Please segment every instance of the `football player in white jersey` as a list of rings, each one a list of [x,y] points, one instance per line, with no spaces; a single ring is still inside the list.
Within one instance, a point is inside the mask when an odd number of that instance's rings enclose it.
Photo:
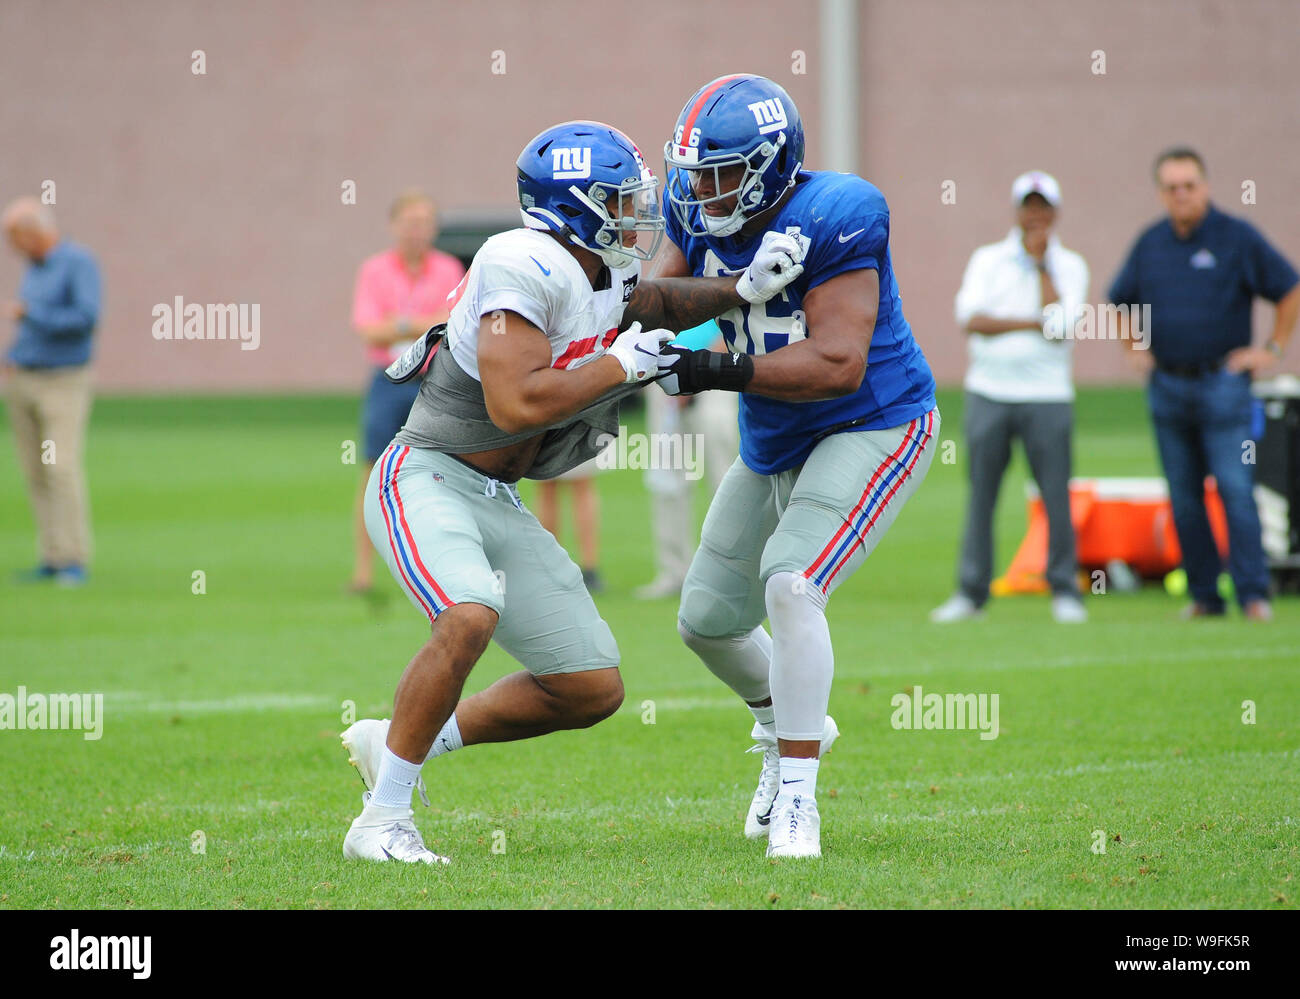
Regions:
[[[796,241],[774,233],[740,276],[639,282],[640,261],[651,259],[665,229],[654,178],[634,144],[618,130],[596,122],[571,122],[548,129],[529,142],[517,160],[519,197],[525,228],[494,236],[484,244],[458,290],[441,348],[434,351],[407,423],[375,466],[364,501],[368,533],[395,577],[431,626],[431,635],[407,666],[396,689],[392,721],[362,719],[343,733],[343,742],[367,787],[364,808],[345,836],[345,857],[445,864],[425,846],[413,822],[409,796],[416,787],[428,803],[420,769],[427,759],[471,744],[517,740],[595,724],[615,711],[623,699],[618,646],[583,585],[580,569],[521,502],[514,486],[519,478],[553,478],[597,453],[605,435],[617,432],[617,400],[656,374],[661,346],[674,334],[739,305],[767,301],[799,275],[801,251]],[[525,667],[462,701],[461,687],[491,639]],[[436,347],[436,329],[389,370],[394,378],[421,369],[421,351]]]

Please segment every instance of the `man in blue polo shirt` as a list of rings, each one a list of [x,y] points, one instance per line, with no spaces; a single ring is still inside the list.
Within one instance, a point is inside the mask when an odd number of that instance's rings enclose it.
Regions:
[[[39,538],[40,564],[22,576],[25,581],[52,580],[71,587],[85,582],[91,542],[82,448],[91,399],[90,363],[93,332],[99,318],[101,286],[98,266],[88,249],[59,237],[50,208],[34,198],[20,198],[7,207],[0,219],[0,225],[12,247],[29,262],[18,300],[0,304],[0,317],[16,322],[16,336],[2,366],[8,370],[9,410],[18,456],[26,476]]]
[[[1184,617],[1219,616],[1226,610],[1216,588],[1221,564],[1204,505],[1204,477],[1213,474],[1226,512],[1229,538],[1229,568],[1245,617],[1254,620],[1271,620],[1268,571],[1261,543],[1261,527],[1253,495],[1252,422],[1251,376],[1281,358],[1300,311],[1300,275],[1251,224],[1218,211],[1210,202],[1203,160],[1194,150],[1179,147],[1160,154],[1155,163],[1156,183],[1168,217],[1150,226],[1138,238],[1109,290],[1110,301],[1120,306],[1150,305],[1150,329],[1144,338],[1122,336],[1138,369],[1149,371],[1148,398],[1193,602]],[[1251,309],[1257,295],[1277,304],[1272,333],[1263,347],[1252,347]]]

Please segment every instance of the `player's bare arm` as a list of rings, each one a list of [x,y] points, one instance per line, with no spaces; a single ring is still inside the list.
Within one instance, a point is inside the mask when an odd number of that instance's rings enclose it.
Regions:
[[[749,267],[738,276],[710,277],[689,277],[689,266],[678,248],[670,243],[658,259],[654,278],[639,285],[628,304],[626,315],[638,319],[645,325],[680,331],[716,317],[733,308],[764,302],[773,297],[802,273],[802,248],[793,239],[773,233],[765,236]]]
[[[868,352],[877,316],[880,278],[874,269],[860,269],[838,275],[808,292],[803,300],[808,336],[777,351],[757,356],[666,347],[660,366],[661,384],[669,394],[688,393],[714,388],[751,393],[785,401],[803,402],[833,399],[857,392],[865,375]]]
[[[538,328],[518,313],[503,311],[499,316],[490,314],[481,318],[477,354],[486,407],[494,425],[509,433],[539,430],[535,437],[497,449],[462,455],[463,459],[484,472],[507,481],[516,481],[531,465],[541,444],[543,431],[588,407],[611,389],[625,382],[643,380],[655,371],[658,347],[669,337],[668,331],[643,330],[637,325],[621,336],[606,355],[572,369],[553,368],[550,343]],[[633,369],[637,358],[642,358],[640,371]]]
[[[754,357],[754,376],[744,391],[787,401],[816,401],[852,394],[861,386],[866,370],[868,352],[876,320],[879,297],[879,275],[874,269],[860,269],[836,276],[808,292],[803,301],[808,333],[805,339],[777,351]]]
[[[484,395],[489,415],[495,425],[510,433],[544,429],[580,411],[606,392],[625,381],[627,373],[614,357],[608,355],[571,370],[553,368],[550,344],[543,332],[518,313],[506,311],[499,318],[489,315],[481,319],[477,354]]]
[[[677,331],[685,330],[717,316],[731,308],[744,305],[745,301],[738,292],[735,279],[730,277],[704,278],[691,278],[688,265],[679,248],[668,242],[658,253],[652,278],[639,284],[628,303],[624,315],[624,326],[638,320],[648,327],[662,327]]]
[[[681,277],[656,279],[639,284],[628,304],[624,319],[626,325],[638,320],[648,327],[661,327],[676,331],[688,329],[746,303],[736,289],[736,280],[730,277],[704,278]]]

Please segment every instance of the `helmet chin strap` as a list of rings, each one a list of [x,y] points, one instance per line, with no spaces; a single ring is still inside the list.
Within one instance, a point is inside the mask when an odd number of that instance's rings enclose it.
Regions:
[[[710,235],[723,237],[734,235],[748,222],[750,217],[745,214],[743,204],[747,197],[753,192],[759,177],[755,174],[748,178],[748,182],[736,192],[737,203],[735,208],[729,216],[722,218],[711,216],[701,208],[701,222]]]
[[[624,267],[637,259],[634,255],[617,249],[607,248],[594,249],[587,247],[597,254],[606,265],[612,268],[619,268]]]
[[[711,236],[732,236],[751,220],[760,218],[774,211],[782,201],[786,194],[795,184],[795,177],[792,173],[791,179],[782,192],[770,206],[750,216],[744,215],[738,199],[737,207],[730,216],[723,219],[716,219],[701,211],[701,218],[704,226]],[[797,164],[794,174],[797,174],[802,164]]]
[[[713,236],[728,236],[732,235],[741,229],[747,220],[738,205],[731,215],[724,218],[718,218],[701,211],[701,221],[708,233]]]
[[[606,266],[613,268],[620,268],[626,266],[637,258],[633,254],[617,248],[592,246],[582,241],[580,237],[566,226],[567,239],[573,244],[598,256]]]

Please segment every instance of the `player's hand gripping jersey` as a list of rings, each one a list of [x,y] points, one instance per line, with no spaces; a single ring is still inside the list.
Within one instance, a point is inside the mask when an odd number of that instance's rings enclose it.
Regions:
[[[850,423],[853,429],[878,429],[899,426],[925,414],[935,406],[933,376],[904,316],[889,251],[889,209],[879,189],[852,174],[799,171],[791,194],[770,217],[765,230],[789,234],[803,245],[803,274],[767,303],[734,308],[717,319],[729,350],[755,355],[772,352],[817,333],[807,328],[801,304],[808,292],[841,273],[864,268],[877,270],[881,294],[862,387],[850,395],[817,402],[786,402],[745,392],[740,399],[741,455],[746,465],[760,474],[776,473],[802,464],[821,435]],[[692,274],[699,276],[737,275],[746,267],[762,237],[762,232],[741,243],[736,236],[692,235],[674,211],[667,214],[667,235],[684,254]],[[681,170],[671,171],[668,190],[684,190],[687,181]],[[700,208],[690,208],[691,230],[701,231]]]

